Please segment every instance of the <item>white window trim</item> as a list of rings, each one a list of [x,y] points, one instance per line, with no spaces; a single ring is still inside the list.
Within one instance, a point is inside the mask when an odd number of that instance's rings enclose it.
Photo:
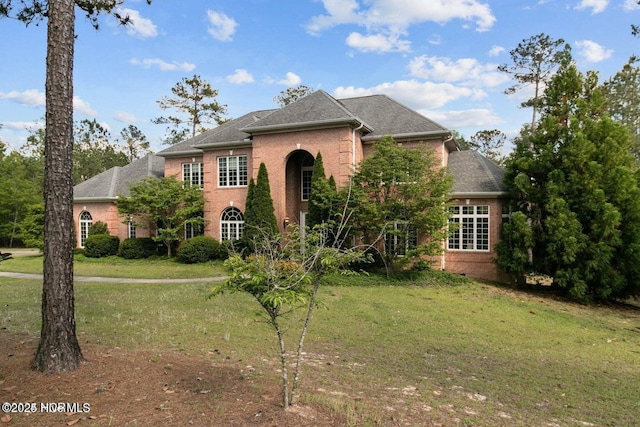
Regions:
[[[234,155],[232,156],[223,156],[217,157],[217,182],[219,188],[231,188],[246,187],[248,184],[248,155]],[[235,158],[237,162],[237,168],[235,169],[237,173],[237,183],[232,185],[229,184],[230,178],[229,172],[232,170],[229,167],[229,159],[233,159],[231,158]],[[221,162],[223,159],[226,160],[226,184],[221,184]],[[244,170],[240,165],[240,160],[244,158]],[[244,174],[240,173],[244,171]]]
[[[232,241],[238,240],[242,237],[244,229],[244,215],[238,208],[229,207],[224,209],[220,217],[220,242],[227,240]],[[237,211],[237,216],[242,219],[224,219],[226,214],[231,210]],[[230,231],[231,226],[233,226],[234,232],[234,238],[230,238],[232,233]],[[226,236],[224,231],[226,227],[227,229]]]
[[[458,230],[451,231],[450,236],[447,240],[447,250],[451,251],[468,252],[490,252],[491,245],[490,238],[490,205],[458,205],[453,208],[458,208],[458,213],[454,213],[451,215],[450,222],[457,222],[459,226]],[[463,219],[472,219],[472,230],[473,248],[463,248]],[[487,229],[486,248],[478,249],[478,219],[486,219]],[[457,238],[459,247],[452,247],[451,240],[455,234]],[[463,208],[469,208],[469,207],[473,208],[473,214],[462,214]],[[482,207],[486,207],[487,213],[478,214],[478,210]]]
[[[304,166],[301,168],[300,181],[300,191],[301,201],[307,201],[309,200],[309,196],[311,191],[312,173],[311,174],[309,178],[309,193],[305,199],[304,195],[304,172],[313,172],[313,166]]]
[[[85,242],[88,236],[89,230],[92,225],[93,221],[91,214],[87,211],[83,211],[80,215],[79,220],[79,225],[80,231],[79,229],[80,239],[79,241],[81,249],[85,247]],[[88,216],[88,219],[85,217]]]
[[[204,168],[202,162],[194,162],[190,163],[182,163],[182,171],[183,181],[187,182],[191,185],[196,185],[203,189],[204,183]],[[196,173],[199,178],[196,183],[194,181],[194,168]]]
[[[127,223],[127,234],[128,238],[136,238],[136,225],[134,221],[130,219]]]

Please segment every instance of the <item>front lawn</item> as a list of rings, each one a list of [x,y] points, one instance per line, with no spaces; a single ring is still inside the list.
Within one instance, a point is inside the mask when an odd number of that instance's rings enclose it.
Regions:
[[[88,258],[81,254],[74,257],[74,274],[80,276],[112,277],[121,278],[177,279],[223,276],[225,271],[221,261],[213,261],[209,263],[195,264],[181,264],[175,258],[155,257],[149,259],[135,260],[130,260],[115,256],[100,258]],[[9,260],[0,263],[0,271],[41,274],[43,259],[42,255],[31,255],[27,256],[17,256]]]
[[[640,312],[633,308],[576,305],[555,299],[473,282],[449,286],[428,277],[416,278],[410,283],[388,285],[383,277],[369,276],[366,280],[371,286],[356,286],[352,277],[347,286],[323,286],[320,295],[324,309],[317,310],[307,337],[305,364],[302,374],[304,405],[333,413],[340,424],[370,426],[376,425],[573,426],[634,426],[640,412]],[[206,300],[208,284],[127,284],[75,283],[78,335],[82,346],[135,357],[143,352],[155,355],[155,364],[179,354],[191,361],[181,368],[189,373],[189,363],[193,363],[193,378],[205,378],[201,366],[204,362],[215,371],[223,366],[235,368],[238,376],[225,379],[249,390],[258,406],[273,408],[278,400],[252,381],[272,384],[276,390],[279,382],[276,342],[270,329],[254,315],[258,306],[244,294],[233,294]],[[41,282],[7,278],[0,285],[0,325],[3,337],[18,337],[21,342],[38,343]],[[213,417],[202,399],[215,399],[217,409],[231,411],[239,397],[216,388],[212,377],[213,394],[194,397],[188,390],[174,399],[187,399],[192,412]],[[130,415],[141,404],[131,401],[126,408]],[[0,369],[0,380],[16,376]],[[131,420],[113,417],[122,426]],[[100,400],[99,393],[88,397]]]

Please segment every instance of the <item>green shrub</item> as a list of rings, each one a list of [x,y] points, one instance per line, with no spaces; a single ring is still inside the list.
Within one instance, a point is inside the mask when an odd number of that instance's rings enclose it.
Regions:
[[[145,237],[147,238],[126,238],[120,245],[119,255],[123,258],[128,259],[144,259],[158,254],[158,243],[151,238]]]
[[[120,244],[119,237],[106,234],[97,234],[95,235],[89,235],[85,242],[85,256],[92,258],[99,258],[118,254],[119,242]]]
[[[198,236],[185,240],[180,246],[177,255],[178,261],[189,264],[204,262],[215,259],[220,257],[221,253],[220,249],[221,247],[220,243],[212,237],[208,236]]]
[[[108,235],[110,234],[107,226],[106,223],[105,223],[101,221],[97,221],[90,226],[88,232],[88,236],[95,235]]]

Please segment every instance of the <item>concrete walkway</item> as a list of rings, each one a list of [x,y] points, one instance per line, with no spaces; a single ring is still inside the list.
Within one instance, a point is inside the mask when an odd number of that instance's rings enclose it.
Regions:
[[[74,276],[74,282],[90,282],[113,283],[189,283],[212,282],[223,281],[226,277],[225,276],[202,278],[180,279],[145,279],[123,278],[99,277]],[[0,272],[0,277],[4,277],[34,280],[42,280],[44,275],[38,274],[21,273],[7,272]]]

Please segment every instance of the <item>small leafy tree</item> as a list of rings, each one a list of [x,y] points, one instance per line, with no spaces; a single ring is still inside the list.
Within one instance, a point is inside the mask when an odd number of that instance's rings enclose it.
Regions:
[[[245,292],[252,296],[260,306],[268,324],[272,327],[277,336],[281,366],[283,405],[285,409],[297,403],[297,391],[300,383],[301,363],[305,338],[315,307],[318,303],[317,294],[323,279],[328,273],[339,271],[345,268],[348,264],[362,259],[362,252],[351,249],[340,249],[339,238],[332,247],[328,245],[326,228],[320,227],[306,229],[302,240],[299,228],[294,227],[286,237],[274,236],[268,230],[260,233],[254,238],[253,245],[255,251],[251,256],[244,258],[237,254],[231,255],[225,262],[225,266],[231,270],[229,278],[222,284],[211,289],[210,297],[229,292]],[[295,354],[292,358],[287,352],[285,332],[284,320],[292,312],[298,308],[306,309],[306,315],[300,330]],[[294,364],[293,378],[288,377],[291,358]],[[344,228],[342,223],[339,235],[344,236]]]
[[[148,178],[130,187],[130,197],[119,197],[116,203],[120,215],[124,217],[126,223],[133,217],[137,224],[141,224],[148,229],[157,231],[157,236],[154,240],[161,242],[167,247],[169,257],[172,257],[172,246],[182,238],[185,224],[190,223],[196,226],[203,226],[203,218],[197,214],[202,211],[204,206],[204,197],[201,189],[197,186],[186,185],[181,181],[177,180],[175,176],[171,176],[160,179],[154,178]]]
[[[353,204],[358,208],[354,210],[354,228],[359,238],[369,246],[381,240],[381,254],[388,273],[398,269],[414,258],[424,255],[436,255],[442,252],[441,242],[449,235],[447,229],[449,217],[449,197],[452,179],[445,169],[439,167],[432,150],[412,149],[404,148],[395,143],[391,137],[385,137],[375,145],[373,155],[363,160],[353,178]]]

